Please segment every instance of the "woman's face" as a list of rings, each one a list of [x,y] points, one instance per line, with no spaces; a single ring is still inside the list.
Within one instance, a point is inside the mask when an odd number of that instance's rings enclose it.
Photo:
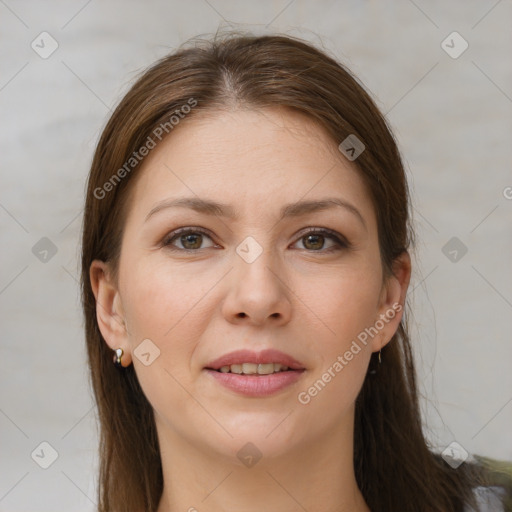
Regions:
[[[395,304],[403,299],[404,287],[394,278],[383,284],[375,215],[369,195],[353,164],[347,161],[327,135],[303,115],[283,110],[224,112],[193,118],[178,127],[146,157],[135,185],[123,236],[117,288],[101,275],[98,317],[103,336],[112,349],[124,347],[123,364],[133,363],[143,391],[153,407],[160,436],[202,448],[213,454],[236,458],[240,449],[249,441],[264,455],[278,456],[292,449],[299,453],[338,429],[352,425],[354,403],[365,377],[371,352],[379,350],[394,334],[402,316]],[[207,369],[215,360],[236,350],[250,351],[256,362],[268,363],[280,358],[277,354],[258,360],[258,353],[268,349],[277,350],[296,360],[303,370],[271,375],[239,375]],[[191,206],[170,206],[165,203],[186,198]],[[219,203],[221,207],[205,206],[206,202]],[[266,364],[261,371],[277,369]],[[314,204],[332,200],[321,208]],[[190,232],[174,233],[186,227]]]

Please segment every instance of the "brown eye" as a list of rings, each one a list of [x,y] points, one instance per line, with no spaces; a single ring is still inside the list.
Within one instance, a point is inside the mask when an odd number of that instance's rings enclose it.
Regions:
[[[305,240],[304,245],[307,249],[318,250],[318,249],[322,249],[325,241],[323,235],[319,235],[311,234],[304,237],[303,236],[303,240]]]
[[[315,230],[311,230],[300,238],[299,241],[302,241],[305,250],[313,252],[327,253],[349,247],[349,244],[342,239],[343,238],[330,230],[322,229]],[[326,240],[332,240],[331,246],[324,250]]]
[[[210,236],[201,230],[185,228],[172,232],[163,243],[164,246],[172,250],[191,251],[197,251],[206,247],[200,247],[206,238],[211,240]],[[175,242],[181,244],[181,246],[176,246]],[[212,245],[208,246],[212,248]]]
[[[199,249],[201,245],[202,241],[202,235],[200,234],[186,234],[188,235],[183,235],[179,238],[182,244],[185,249]]]

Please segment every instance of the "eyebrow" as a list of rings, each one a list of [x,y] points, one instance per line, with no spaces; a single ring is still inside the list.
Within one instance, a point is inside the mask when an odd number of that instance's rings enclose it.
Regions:
[[[239,217],[237,211],[233,206],[211,200],[202,199],[197,197],[182,197],[184,198],[168,199],[164,200],[156,204],[146,217],[145,222],[156,213],[165,209],[177,207],[188,208],[200,213],[208,215],[212,215],[234,219]],[[342,199],[335,197],[329,197],[316,200],[306,200],[288,204],[282,207],[280,213],[280,220],[286,218],[303,216],[303,215],[319,211],[323,211],[337,207],[341,207],[355,215],[367,230],[366,223],[362,215],[356,207]]]

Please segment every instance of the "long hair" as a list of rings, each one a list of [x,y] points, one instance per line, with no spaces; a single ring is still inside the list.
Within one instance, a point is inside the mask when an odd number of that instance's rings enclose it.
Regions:
[[[395,258],[415,244],[410,212],[410,198],[404,167],[392,133],[371,97],[350,71],[328,54],[299,39],[283,35],[263,36],[229,33],[206,40],[196,40],[155,63],[140,76],[119,104],[105,126],[95,152],[88,180],[83,224],[81,285],[88,359],[93,390],[99,413],[100,439],[99,511],[156,510],[163,490],[162,468],[153,411],[140,386],[132,364],[121,374],[112,363],[112,352],[102,337],[96,319],[96,304],[89,277],[89,268],[94,258],[109,262],[116,280],[121,241],[130,195],[139,164],[131,160],[163,124],[172,138],[171,118],[193,103],[179,122],[188,122],[201,112],[241,107],[258,109],[284,107],[304,114],[324,128],[337,145],[354,134],[366,147],[353,164],[366,185],[376,212],[382,268],[385,276],[391,275]],[[354,464],[356,479],[368,506],[374,511],[461,512],[465,503],[473,503],[471,489],[477,482],[475,471],[467,463],[454,470],[431,450],[422,430],[415,370],[408,331],[406,306],[398,331],[382,350],[382,363],[375,375],[367,375],[355,405],[354,446]]]

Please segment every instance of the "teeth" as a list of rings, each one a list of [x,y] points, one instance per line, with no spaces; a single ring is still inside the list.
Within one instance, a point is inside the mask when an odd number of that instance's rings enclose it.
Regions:
[[[282,371],[288,370],[288,367],[277,363],[257,364],[253,363],[245,363],[241,364],[237,364],[229,365],[221,367],[219,371],[223,373],[227,373],[229,372],[237,374],[242,374],[251,375],[255,374],[262,375],[266,375]]]
[[[235,373],[240,374],[242,373],[242,365],[236,364],[234,364],[230,366],[230,369],[231,373]]]
[[[250,365],[252,368],[252,366],[256,367],[256,370],[258,374],[269,374],[274,373],[274,364],[272,363],[267,363],[269,364]],[[243,365],[244,373],[248,373],[246,370],[246,364]],[[249,366],[248,363],[247,366]]]

